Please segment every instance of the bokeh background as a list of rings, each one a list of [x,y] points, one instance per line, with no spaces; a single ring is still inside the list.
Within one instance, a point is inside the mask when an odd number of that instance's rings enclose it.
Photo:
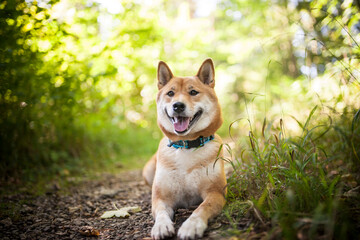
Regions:
[[[356,127],[360,104],[360,47],[360,11],[359,1],[344,0],[322,1],[278,0],[190,0],[184,1],[166,0],[61,0],[57,1],[45,0],[9,0],[0,2],[0,178],[3,185],[24,185],[52,179],[60,180],[70,176],[81,176],[90,172],[117,171],[123,169],[140,168],[155,151],[162,136],[156,124],[156,69],[159,59],[167,62],[175,74],[181,76],[194,75],[205,58],[212,57],[216,66],[216,90],[222,106],[225,122],[219,133],[225,138],[237,143],[238,152],[242,152],[250,131],[264,133],[263,125],[268,129],[284,127],[288,136],[296,136],[304,130],[304,123],[311,113],[314,134],[321,135],[337,122],[339,126]],[[324,143],[330,143],[338,131],[329,137],[324,137]],[[345,135],[336,144],[347,140]],[[355,156],[360,151],[353,146]]]

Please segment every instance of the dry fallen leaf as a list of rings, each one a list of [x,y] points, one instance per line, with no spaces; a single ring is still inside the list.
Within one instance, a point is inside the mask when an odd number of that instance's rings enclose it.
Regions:
[[[137,206],[135,207],[125,207],[115,210],[103,212],[105,213],[100,217],[103,218],[110,218],[114,216],[117,217],[122,217],[122,218],[130,216],[130,214],[129,212],[135,213],[136,212],[140,212],[141,210],[141,208]]]
[[[82,207],[80,204],[79,206],[69,207],[68,208],[70,213],[73,213],[77,211],[82,209]]]
[[[90,226],[86,226],[82,227],[79,231],[80,234],[84,236],[99,236],[100,234],[99,230],[96,229]]]
[[[343,194],[345,197],[355,197],[359,196],[360,188],[360,186],[353,188]]]

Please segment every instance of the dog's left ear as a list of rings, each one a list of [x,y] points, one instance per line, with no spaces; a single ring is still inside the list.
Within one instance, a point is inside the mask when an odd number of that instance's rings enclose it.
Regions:
[[[207,58],[202,64],[196,76],[204,83],[208,85],[213,88],[214,88],[215,84],[215,73],[214,66],[213,62],[211,58]]]

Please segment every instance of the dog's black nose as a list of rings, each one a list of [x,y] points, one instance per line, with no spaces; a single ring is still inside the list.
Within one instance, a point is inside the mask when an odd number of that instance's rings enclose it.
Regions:
[[[184,111],[186,107],[184,103],[180,102],[177,102],[173,104],[173,109],[176,113],[180,113]]]

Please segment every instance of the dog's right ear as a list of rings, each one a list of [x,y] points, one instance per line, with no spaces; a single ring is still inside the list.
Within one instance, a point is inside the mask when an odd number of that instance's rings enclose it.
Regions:
[[[173,79],[173,75],[170,69],[166,63],[162,61],[160,61],[158,65],[157,75],[158,81],[158,89],[160,89],[166,85],[170,80],[172,77]]]

